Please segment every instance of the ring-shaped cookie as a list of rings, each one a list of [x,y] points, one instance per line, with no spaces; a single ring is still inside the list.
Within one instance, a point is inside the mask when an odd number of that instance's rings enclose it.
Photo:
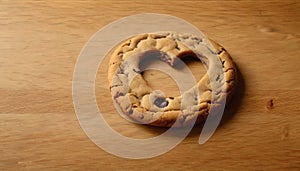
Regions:
[[[233,60],[223,47],[212,41],[201,38],[188,34],[180,34],[172,32],[165,32],[163,33],[151,33],[138,35],[123,42],[115,48],[110,58],[108,74],[109,85],[114,102],[119,106],[123,113],[129,118],[139,123],[148,124],[156,126],[169,127],[176,123],[174,126],[184,126],[189,124],[196,119],[196,123],[200,123],[206,119],[210,109],[218,106],[218,104],[227,99],[227,103],[234,91],[237,80],[237,72]],[[152,89],[143,78],[140,64],[141,60],[149,58],[149,56],[154,56],[175,68],[179,61],[185,57],[200,58],[201,62],[206,66],[207,72],[194,87],[177,97],[165,97],[163,92]],[[211,55],[217,55],[220,61],[213,61]],[[208,43],[209,41],[215,49],[209,48]],[[213,94],[212,88],[216,89]],[[175,121],[179,118],[179,122]]]

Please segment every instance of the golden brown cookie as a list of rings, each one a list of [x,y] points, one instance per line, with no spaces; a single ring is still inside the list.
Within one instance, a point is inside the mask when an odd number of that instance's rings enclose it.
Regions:
[[[153,33],[138,35],[123,42],[116,47],[110,57],[108,76],[109,84],[112,96],[115,103],[123,112],[126,117],[139,123],[165,127],[176,126],[182,126],[189,125],[196,118],[196,124],[205,120],[211,108],[217,107],[222,101],[230,99],[234,91],[237,81],[237,72],[233,60],[223,47],[213,41],[188,34],[179,34],[172,32],[165,32],[163,33]],[[177,97],[167,97],[160,91],[152,89],[143,78],[140,62],[154,56],[167,63],[176,69],[177,62],[187,56],[194,58],[200,58],[201,62],[206,66],[207,72],[197,84],[189,90]],[[212,59],[214,54],[219,59]],[[214,48],[207,44],[211,42]],[[178,117],[179,121],[175,122]]]

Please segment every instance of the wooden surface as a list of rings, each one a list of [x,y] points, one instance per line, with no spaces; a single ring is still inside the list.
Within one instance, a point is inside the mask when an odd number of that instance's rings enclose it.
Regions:
[[[175,1],[171,2],[151,1],[142,2],[138,1],[62,1],[6,1],[0,0],[0,7],[0,170],[156,170],[160,169],[171,170],[299,170],[300,166],[300,78],[300,58],[300,4],[298,0],[254,1]],[[145,160],[132,160],[116,157],[105,152],[90,141],[79,125],[72,103],[72,76],[75,63],[82,48],[89,38],[104,25],[122,17],[143,12],[166,13],[185,19],[195,25],[208,36],[223,45],[233,57],[240,71],[240,82],[237,94],[227,109],[221,124],[211,139],[203,145],[198,144],[200,126],[196,127],[182,143],[164,155]],[[116,114],[104,116],[114,129],[126,136],[140,138],[152,137],[166,131],[162,129],[134,125],[122,119]],[[106,84],[99,85],[100,78],[105,78],[105,62],[100,68],[97,78],[97,100],[101,110],[110,112],[114,111]],[[177,88],[166,80],[152,85],[160,87],[168,93],[177,93]],[[160,76],[165,79],[166,75],[155,72],[149,72],[147,79],[156,81]],[[196,64],[191,67],[195,73],[199,70],[200,75],[204,73],[202,65]]]

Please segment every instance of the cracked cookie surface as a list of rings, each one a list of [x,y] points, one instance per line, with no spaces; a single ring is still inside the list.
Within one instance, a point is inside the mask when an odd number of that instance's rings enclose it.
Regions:
[[[179,34],[172,32],[166,32],[162,33],[151,33],[138,35],[123,42],[118,45],[110,56],[108,75],[109,84],[114,103],[121,109],[123,116],[139,123],[165,127],[176,126],[183,126],[188,125],[194,122],[198,123],[205,120],[210,110],[232,96],[237,82],[237,72],[231,57],[223,47],[216,43],[210,40],[188,34]],[[153,57],[166,63],[176,69],[176,65],[187,56],[195,59],[200,58],[201,62],[206,66],[207,72],[196,85],[177,97],[166,97],[163,92],[151,88],[144,79],[142,74],[143,70],[140,64],[143,60]],[[208,42],[211,42],[212,46],[208,46]],[[217,55],[217,59],[212,58]]]

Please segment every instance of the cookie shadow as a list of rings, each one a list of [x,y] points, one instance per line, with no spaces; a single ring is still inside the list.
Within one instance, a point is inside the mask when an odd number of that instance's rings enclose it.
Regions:
[[[238,79],[237,84],[236,90],[231,100],[226,107],[224,113],[222,117],[222,119],[219,125],[219,127],[221,127],[223,126],[231,120],[232,120],[240,108],[244,98],[245,88],[245,81],[242,74],[237,66],[236,65]]]
[[[244,98],[245,86],[245,82],[242,74],[237,66],[236,65],[238,79],[237,84],[236,90],[229,103],[227,104],[223,114],[220,122],[217,129],[220,129],[228,123],[235,117],[241,106],[242,102]],[[201,132],[204,125],[204,123],[201,123],[201,124],[194,126],[189,135],[189,136],[193,137],[194,136],[199,136]]]
[[[222,127],[231,121],[234,117],[240,108],[244,97],[245,87],[245,82],[242,74],[238,68],[237,66],[237,71],[238,81],[237,85],[236,90],[231,100],[227,105],[225,109],[221,120],[218,126],[218,129],[222,129]],[[146,131],[156,134],[161,134],[168,130],[169,128],[151,126],[147,125],[143,126],[140,127]],[[201,132],[204,125],[204,123],[200,123],[200,124],[194,126],[188,135],[188,137],[190,137],[199,136]],[[176,131],[172,134],[170,135],[175,136],[180,135],[180,133],[184,131],[185,128],[176,128]]]

